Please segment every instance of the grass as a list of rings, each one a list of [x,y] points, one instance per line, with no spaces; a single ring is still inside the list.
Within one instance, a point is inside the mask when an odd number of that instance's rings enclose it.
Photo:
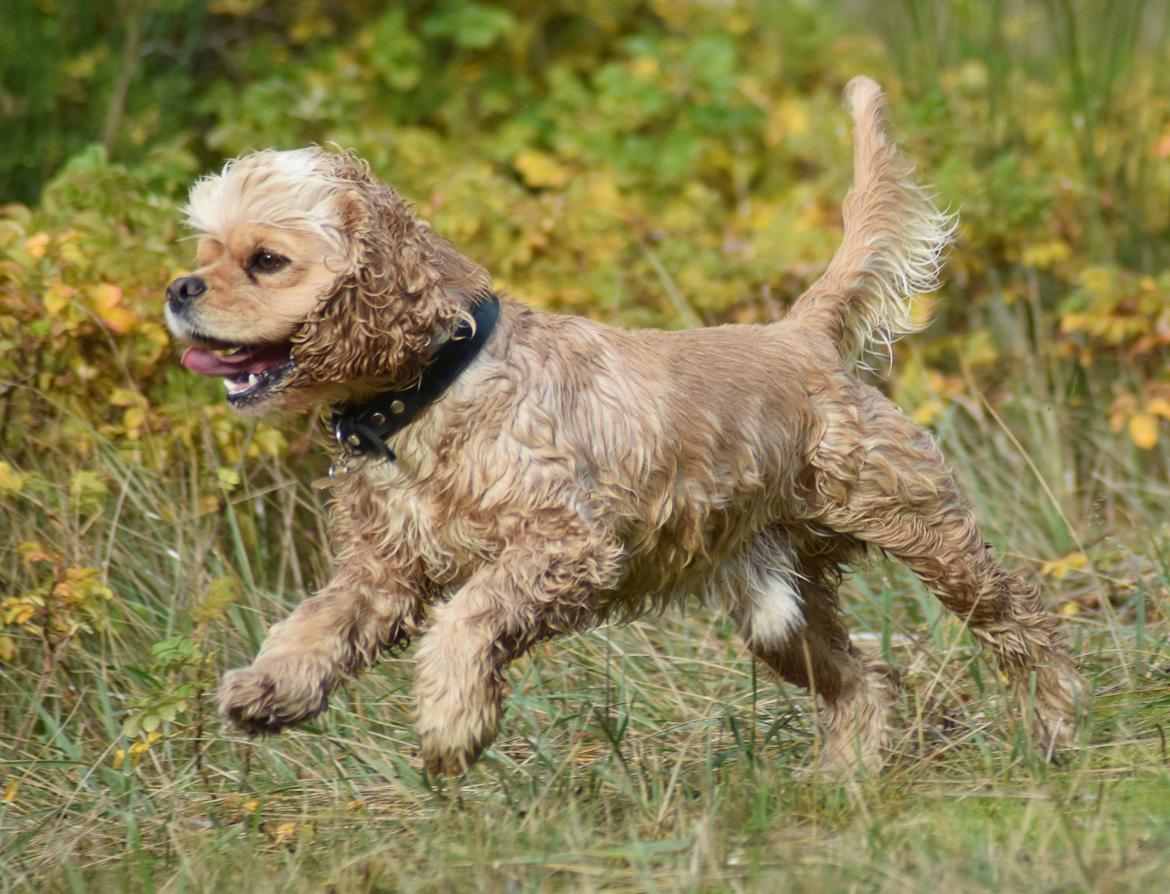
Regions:
[[[722,615],[700,609],[548,644],[514,667],[504,736],[463,781],[432,780],[419,774],[409,716],[410,653],[351,685],[316,726],[273,739],[252,742],[219,725],[208,695],[221,668],[245,662],[264,631],[322,572],[320,495],[275,460],[248,461],[241,485],[213,508],[194,500],[196,478],[222,463],[211,440],[192,448],[188,469],[153,474],[99,450],[120,490],[83,500],[70,485],[71,471],[44,460],[40,506],[12,504],[7,514],[20,538],[58,544],[74,563],[95,565],[118,595],[86,641],[59,639],[40,665],[7,667],[0,698],[6,742],[0,824],[0,889],[145,891],[736,890],[1133,890],[1158,884],[1170,858],[1170,766],[1163,720],[1170,697],[1170,662],[1166,646],[1166,486],[1143,478],[1136,452],[1105,449],[1117,438],[1064,399],[1061,372],[1038,362],[1018,364],[1012,393],[992,412],[974,389],[936,427],[991,540],[1033,576],[1046,558],[1084,547],[1092,562],[1044,585],[1050,604],[1070,613],[1068,633],[1096,695],[1080,749],[1048,766],[1027,745],[997,674],[979,659],[965,633],[900,566],[879,562],[861,570],[846,588],[853,629],[868,648],[885,649],[907,675],[896,758],[883,775],[848,790],[807,772],[818,747],[808,698],[774,683],[750,660]],[[119,760],[125,718],[183,693],[186,706],[142,754]],[[1022,307],[988,324],[1024,356],[1041,357]],[[179,633],[207,656],[169,664],[149,647]],[[233,583],[221,605],[208,599],[224,579]]]
[[[723,616],[701,608],[548,644],[513,667],[505,732],[463,781],[433,780],[420,775],[409,718],[410,656],[389,660],[334,699],[334,709],[311,727],[269,740],[249,741],[220,725],[210,696],[221,670],[246,662],[270,623],[322,580],[329,564],[320,493],[307,484],[325,469],[316,447],[291,461],[228,458],[207,425],[183,465],[157,470],[128,458],[42,393],[43,422],[92,440],[108,486],[89,484],[68,451],[31,458],[22,469],[30,485],[0,506],[0,543],[37,541],[52,559],[0,546],[1,595],[48,594],[69,568],[89,567],[116,598],[78,587],[17,644],[25,661],[0,664],[0,891],[773,891],[1160,891],[1170,870],[1169,622],[1170,564],[1170,447],[1139,451],[1107,426],[1115,382],[1087,377],[1070,361],[1055,358],[1043,339],[1044,282],[1030,295],[975,306],[964,325],[989,332],[1003,370],[991,377],[962,369],[963,388],[933,427],[998,552],[1043,584],[1047,603],[1067,617],[1068,638],[1095,693],[1079,747],[1048,765],[1028,746],[997,673],[980,660],[964,630],[901,568],[881,561],[860,570],[844,589],[852,629],[867,648],[882,649],[906,673],[896,756],[885,773],[847,789],[808,772],[818,746],[808,697],[772,682],[750,659]],[[990,78],[987,145],[998,150],[1019,140],[1013,76],[1022,71],[1066,85],[1066,113],[1084,124],[1074,154],[1087,183],[1113,192],[1120,218],[1084,220],[1103,253],[1154,267],[1166,249],[1137,238],[1155,169],[1125,154],[1158,120],[1138,115],[1124,132],[1109,130],[1101,114],[1132,81],[1126,66],[1136,46],[1165,40],[1168,18],[1133,0],[1114,14],[1102,4],[995,2],[981,9],[908,0],[877,21],[924,110],[942,75],[978,57]],[[864,30],[873,5],[842,1],[837,12]],[[1023,15],[1033,43],[1003,41],[1004,28]],[[208,503],[205,482],[225,469],[239,473]],[[128,719],[157,726],[154,740],[123,732]],[[1141,88],[1155,96],[1168,77],[1160,70]],[[926,340],[911,340],[901,349],[911,358]]]

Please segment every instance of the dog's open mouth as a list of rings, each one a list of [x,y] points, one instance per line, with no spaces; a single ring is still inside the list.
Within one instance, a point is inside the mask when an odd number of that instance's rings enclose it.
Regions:
[[[187,349],[181,359],[182,365],[200,375],[223,378],[229,402],[237,406],[257,401],[275,391],[288,376],[295,366],[291,353],[291,344],[287,342],[255,345],[237,345],[201,338],[200,343]]]

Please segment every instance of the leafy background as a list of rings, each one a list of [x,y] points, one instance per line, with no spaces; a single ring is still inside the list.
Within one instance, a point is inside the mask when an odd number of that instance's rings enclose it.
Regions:
[[[1162,711],[1170,699],[1166,649],[1170,301],[1170,15],[1162,2],[1065,0],[584,2],[145,0],[15,0],[0,13],[0,677],[0,884],[123,888],[334,885],[342,889],[700,889],[776,883],[834,888],[1034,886],[1115,890],[1159,878],[1170,836]],[[355,148],[507,289],[535,305],[624,324],[678,327],[774,319],[825,264],[837,241],[851,149],[840,88],[859,71],[883,81],[904,148],[963,222],[929,330],[899,346],[884,387],[943,443],[992,541],[1045,587],[1099,693],[1081,752],[1059,770],[1035,761],[1004,710],[995,676],[913,580],[889,566],[863,570],[848,589],[855,629],[907,668],[906,739],[897,766],[858,795],[799,776],[815,744],[807,699],[762,680],[721,617],[670,618],[584,636],[518,664],[505,738],[456,791],[418,776],[408,718],[409,660],[393,660],[345,693],[317,727],[269,742],[250,742],[221,727],[210,706],[218,673],[247,659],[269,624],[321,581],[330,561],[316,479],[327,464],[313,419],[273,428],[232,417],[215,386],[183,372],[160,319],[162,289],[192,258],[178,209],[192,179],[244,150],[315,142]]]

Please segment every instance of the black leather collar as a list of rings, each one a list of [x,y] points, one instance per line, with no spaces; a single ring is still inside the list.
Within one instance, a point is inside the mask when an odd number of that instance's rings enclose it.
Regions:
[[[417,387],[401,391],[384,392],[359,405],[348,404],[334,405],[332,409],[332,433],[344,452],[351,456],[377,453],[393,463],[397,456],[386,443],[386,439],[404,428],[424,409],[441,395],[469,365],[483,347],[495,327],[500,311],[500,303],[497,294],[489,293],[469,308],[474,325],[464,322],[453,331],[451,337],[441,346],[425,369]]]

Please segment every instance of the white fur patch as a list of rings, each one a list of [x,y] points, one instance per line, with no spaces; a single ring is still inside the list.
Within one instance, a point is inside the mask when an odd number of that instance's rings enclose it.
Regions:
[[[800,630],[804,623],[803,607],[800,596],[787,574],[775,570],[761,577],[751,593],[747,621],[748,635],[751,643],[758,647],[776,648],[783,645],[795,633]]]
[[[344,243],[342,225],[337,213],[337,198],[345,186],[328,177],[324,170],[327,155],[317,148],[287,151],[264,150],[229,161],[220,172],[200,179],[192,186],[186,210],[188,225],[198,233],[224,240],[236,229],[257,224],[292,230],[298,229],[318,234],[341,249]]]

